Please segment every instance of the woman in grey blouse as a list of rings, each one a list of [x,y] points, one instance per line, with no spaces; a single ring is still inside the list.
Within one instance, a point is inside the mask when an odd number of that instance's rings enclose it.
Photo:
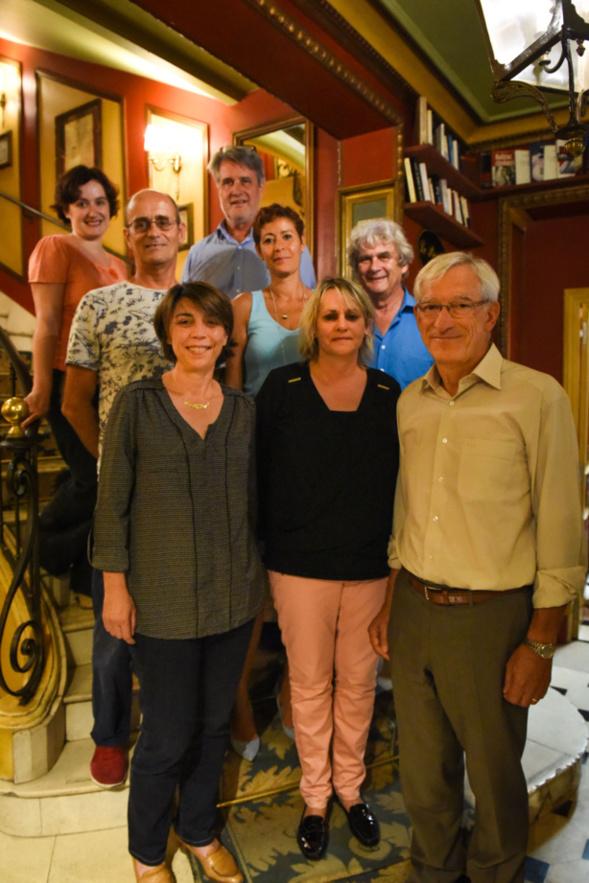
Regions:
[[[174,285],[158,307],[154,323],[166,357],[176,364],[163,378],[134,382],[119,393],[114,403],[106,431],[94,531],[93,565],[104,571],[105,595],[103,618],[107,631],[132,645],[140,684],[142,726],[131,768],[129,807],[129,845],[137,879],[160,883],[173,880],[164,862],[177,786],[180,800],[174,824],[181,843],[196,855],[208,877],[235,883],[244,880],[232,856],[217,840],[214,829],[216,796],[229,730],[228,721],[256,615],[263,605],[264,578],[253,533],[253,468],[254,404],[243,393],[220,385],[214,378],[215,366],[224,358],[233,327],[230,301],[207,283]]]

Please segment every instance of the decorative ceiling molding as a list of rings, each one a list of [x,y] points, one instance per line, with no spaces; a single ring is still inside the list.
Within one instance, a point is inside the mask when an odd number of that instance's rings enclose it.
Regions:
[[[393,126],[398,125],[403,121],[400,114],[384,99],[371,88],[345,64],[332,53],[293,18],[274,2],[270,0],[244,0],[244,2],[264,16],[275,28],[294,42],[298,48],[304,51],[361,98]]]
[[[353,56],[389,89],[393,91],[402,101],[412,104],[418,96],[417,90],[406,81],[400,74],[350,23],[341,13],[336,10],[328,0],[295,0],[297,7],[312,19],[347,51]]]

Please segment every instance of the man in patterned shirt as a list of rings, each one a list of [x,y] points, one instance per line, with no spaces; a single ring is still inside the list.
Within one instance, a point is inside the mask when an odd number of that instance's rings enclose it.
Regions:
[[[153,326],[154,313],[165,293],[175,282],[177,251],[185,232],[174,201],[167,195],[154,190],[141,190],[130,199],[126,212],[125,238],[135,263],[135,273],[129,280],[91,291],[80,302],[72,324],[66,361],[66,377],[62,411],[88,450],[100,460],[100,449],[109,412],[117,392],[129,383],[161,373],[167,365]],[[132,688],[130,646],[107,633],[102,623],[103,581],[101,572],[94,570],[92,592],[96,620],[93,647],[93,703],[94,725],[91,735],[96,745],[90,768],[92,778],[100,787],[111,788],[123,783],[127,772]],[[97,387],[99,391],[98,411],[94,406]]]

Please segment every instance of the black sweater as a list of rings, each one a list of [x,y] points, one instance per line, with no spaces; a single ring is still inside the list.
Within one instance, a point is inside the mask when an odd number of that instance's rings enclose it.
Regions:
[[[367,385],[358,409],[354,412],[330,411],[314,385],[307,365],[294,364],[271,371],[257,397],[257,445],[261,532],[264,543],[264,562],[270,570],[310,578],[353,581],[381,578],[388,574],[387,547],[392,525],[393,505],[399,455],[395,407],[401,390],[392,376],[368,368]]]

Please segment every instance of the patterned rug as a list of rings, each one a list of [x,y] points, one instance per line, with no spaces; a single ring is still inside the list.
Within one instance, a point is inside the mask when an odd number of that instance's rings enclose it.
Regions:
[[[223,839],[236,855],[248,883],[285,883],[289,881],[323,883],[329,881],[352,880],[356,883],[403,883],[408,873],[409,822],[401,796],[395,745],[395,731],[392,694],[386,691],[377,696],[366,756],[368,774],[363,793],[379,818],[382,836],[380,845],[373,850],[363,847],[350,833],[344,812],[338,804],[333,805],[330,821],[330,841],[326,856],[318,862],[307,861],[301,854],[296,841],[296,832],[303,808],[303,802],[298,790],[300,771],[296,746],[283,732],[273,694],[280,677],[282,662],[281,654],[261,649],[252,690],[254,712],[262,744],[256,759],[251,764],[229,751],[226,761],[220,795],[225,824]],[[196,880],[207,880],[202,877],[195,861],[193,867]]]

